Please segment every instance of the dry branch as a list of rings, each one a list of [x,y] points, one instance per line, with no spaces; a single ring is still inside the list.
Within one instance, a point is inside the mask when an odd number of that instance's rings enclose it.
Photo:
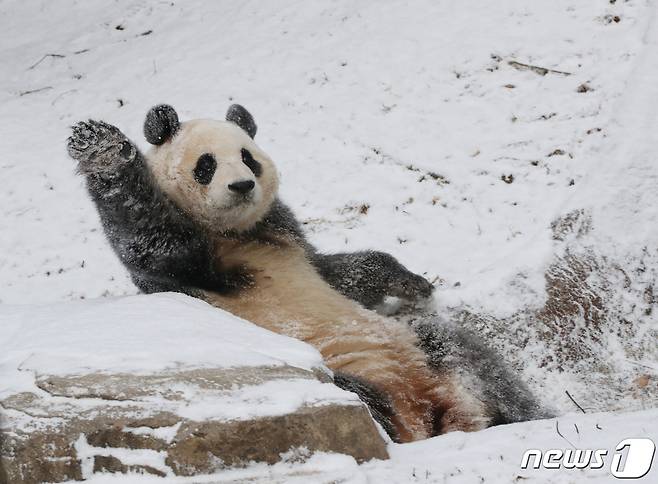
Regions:
[[[563,71],[555,70],[533,65],[521,63],[516,61],[509,61],[508,64],[518,70],[530,70],[542,76],[544,76],[549,73],[557,74],[570,77],[571,73]]]
[[[581,405],[579,405],[569,392],[570,391],[565,391],[566,394],[569,398],[584,415],[586,412]]]
[[[47,86],[40,88],[31,90],[23,91],[22,90],[19,94],[20,97],[31,94],[36,93],[43,91],[52,89],[52,86]]]
[[[47,58],[49,57],[58,58],[62,58],[66,57],[65,55],[61,54],[45,54],[36,62],[27,69],[28,70],[32,70]]]

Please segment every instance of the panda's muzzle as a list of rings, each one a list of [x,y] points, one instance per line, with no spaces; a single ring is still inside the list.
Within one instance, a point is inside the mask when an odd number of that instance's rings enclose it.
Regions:
[[[244,180],[242,181],[234,182],[228,185],[229,190],[233,192],[238,194],[245,195],[252,191],[255,186],[255,182],[252,180]]]

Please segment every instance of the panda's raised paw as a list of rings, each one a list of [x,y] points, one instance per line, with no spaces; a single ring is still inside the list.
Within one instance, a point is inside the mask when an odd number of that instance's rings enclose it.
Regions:
[[[95,173],[99,174],[112,172],[122,165],[135,159],[137,152],[135,145],[116,127],[101,121],[90,120],[86,122],[80,122],[72,128],[73,134],[68,138],[67,145],[69,155],[78,162],[78,168],[83,174]]]

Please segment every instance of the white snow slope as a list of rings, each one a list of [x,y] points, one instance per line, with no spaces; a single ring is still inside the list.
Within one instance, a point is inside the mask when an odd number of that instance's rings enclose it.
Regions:
[[[213,368],[272,367],[287,365],[308,370],[324,369],[322,358],[318,351],[303,342],[267,331],[199,300],[179,294],[169,293],[42,305],[0,305],[0,347],[4,350],[0,359],[0,399],[22,392],[42,393],[35,384],[35,375],[70,375],[104,373],[150,374],[170,369]],[[243,408],[235,408],[235,402],[225,408],[217,402],[215,412],[233,417],[260,415],[257,402],[266,414],[286,414],[305,402],[293,402],[292,394],[285,398],[286,387],[283,383],[275,398],[261,395],[252,402],[242,401]],[[346,394],[333,385],[304,381],[317,398]],[[275,409],[272,402],[278,399],[285,408]],[[206,414],[197,418],[211,418]]]
[[[64,148],[70,125],[88,117],[110,121],[145,148],[141,128],[147,108],[162,101],[174,105],[182,118],[221,117],[233,101],[246,105],[259,123],[258,144],[276,160],[282,176],[282,197],[297,212],[313,242],[326,251],[375,248],[393,253],[408,267],[436,281],[436,309],[449,316],[464,311],[506,323],[482,329],[546,401],[565,412],[576,410],[564,392],[568,389],[587,410],[645,410],[635,414],[578,416],[581,442],[563,432],[576,446],[612,446],[625,437],[656,436],[658,360],[658,189],[658,115],[654,107],[658,97],[658,4],[649,0],[503,0],[333,1],[301,2],[292,0],[188,2],[0,0],[0,267],[0,304],[31,304],[132,294],[137,292],[104,238],[96,212]],[[355,482],[502,482],[593,482],[606,477],[593,471],[520,472],[521,447],[568,447],[551,421],[488,430],[475,435],[450,435],[407,446],[392,446],[393,461],[359,467],[340,457],[319,456],[316,464]],[[590,252],[607,277],[586,277],[589,286],[609,291],[603,302],[616,310],[586,342],[595,352],[582,362],[562,361],[553,347],[532,338],[533,321],[518,317],[546,304],[546,269],[564,254]],[[554,240],[551,222],[575,210],[588,214],[584,239]],[[511,66],[510,60],[556,70],[545,75]],[[587,328],[587,307],[573,331]],[[497,464],[474,464],[481,454]],[[600,422],[605,438],[593,425]]]

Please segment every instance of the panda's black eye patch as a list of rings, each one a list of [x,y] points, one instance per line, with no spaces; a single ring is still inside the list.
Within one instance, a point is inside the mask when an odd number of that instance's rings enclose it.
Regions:
[[[208,185],[211,181],[215,172],[217,167],[217,163],[215,157],[211,154],[207,153],[202,155],[198,158],[196,166],[193,171],[194,179],[200,184],[204,185]]]
[[[252,155],[247,149],[243,148],[241,151],[242,160],[245,165],[253,172],[256,177],[259,177],[262,173],[262,166],[258,161],[254,159]]]

